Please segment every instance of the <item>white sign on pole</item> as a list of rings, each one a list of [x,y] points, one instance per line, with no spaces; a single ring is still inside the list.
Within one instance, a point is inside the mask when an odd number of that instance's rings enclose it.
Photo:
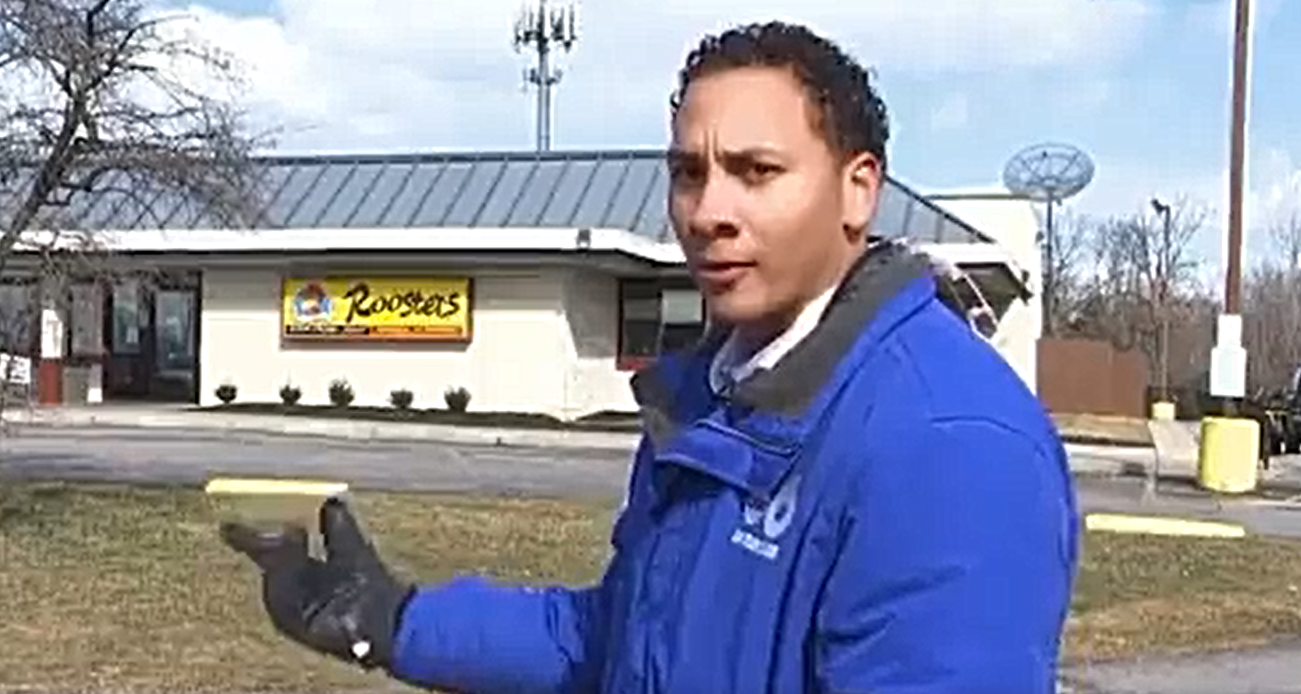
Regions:
[[[1241,346],[1242,324],[1241,315],[1222,315],[1218,317],[1216,346],[1212,348],[1209,389],[1212,396],[1223,398],[1244,398],[1246,393],[1247,351]]]

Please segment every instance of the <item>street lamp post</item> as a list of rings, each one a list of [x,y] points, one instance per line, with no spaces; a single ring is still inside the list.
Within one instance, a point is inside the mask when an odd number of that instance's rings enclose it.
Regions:
[[[1169,349],[1170,315],[1169,307],[1170,293],[1169,288],[1172,270],[1171,245],[1172,223],[1172,207],[1153,197],[1151,205],[1163,221],[1161,246],[1158,261],[1158,268],[1160,287],[1159,292],[1159,308],[1161,317],[1160,376],[1161,397],[1163,402],[1170,402],[1169,383]]]
[[[1052,338],[1055,334],[1055,319],[1056,313],[1055,298],[1059,290],[1057,283],[1056,232],[1054,222],[1054,208],[1056,204],[1054,197],[1050,195],[1046,201],[1046,219],[1044,243],[1045,254],[1044,263],[1043,283],[1044,291],[1042,304],[1043,318],[1043,336]]]

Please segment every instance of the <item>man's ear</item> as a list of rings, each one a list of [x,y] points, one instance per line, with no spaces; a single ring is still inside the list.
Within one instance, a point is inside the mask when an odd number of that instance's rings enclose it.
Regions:
[[[844,171],[842,201],[843,199],[842,226],[854,240],[860,239],[866,232],[875,214],[883,177],[880,162],[874,155],[865,152],[857,155],[847,162]]]

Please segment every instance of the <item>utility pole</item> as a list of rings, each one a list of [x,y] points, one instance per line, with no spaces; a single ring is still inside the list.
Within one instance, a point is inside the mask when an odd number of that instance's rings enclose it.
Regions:
[[[537,88],[536,123],[537,151],[542,152],[551,150],[552,112],[552,90],[561,80],[564,72],[551,64],[552,53],[557,48],[569,52],[578,39],[576,24],[576,8],[571,4],[549,6],[547,0],[539,0],[537,6],[524,8],[517,19],[514,29],[513,42],[516,51],[532,50],[536,55],[536,66],[524,69],[524,82]]]
[[[1246,124],[1249,70],[1250,14],[1250,0],[1237,0],[1235,18],[1231,135],[1230,150],[1230,191],[1227,260],[1225,295],[1225,313],[1240,316],[1241,262],[1243,223]]]
[[[1247,352],[1242,345],[1242,321],[1240,304],[1246,134],[1250,46],[1250,0],[1236,0],[1233,51],[1232,91],[1229,176],[1229,207],[1226,250],[1224,309],[1217,323],[1216,344],[1212,352],[1210,394],[1225,401],[1227,416],[1236,415],[1236,401],[1245,397]]]

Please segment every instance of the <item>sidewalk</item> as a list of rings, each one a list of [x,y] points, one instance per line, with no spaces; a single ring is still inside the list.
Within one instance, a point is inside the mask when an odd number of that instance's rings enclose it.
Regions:
[[[357,441],[397,441],[519,447],[573,448],[632,452],[637,444],[640,434],[629,432],[584,431],[375,421],[354,419],[194,411],[187,405],[116,405],[66,406],[54,408],[13,409],[3,414],[3,421],[19,426],[86,428],[117,428],[264,434]],[[1137,474],[1148,466],[1153,455],[1153,448],[1090,444],[1067,444],[1073,458],[1080,457],[1081,472],[1099,475]]]
[[[1061,674],[1059,691],[1063,694],[1248,694],[1301,694],[1301,642],[1291,641],[1251,649],[1151,659],[1139,661],[1065,667]]]
[[[23,426],[85,428],[145,428],[232,433],[251,433],[361,441],[402,441],[467,445],[598,449],[631,452],[637,445],[638,433],[460,426],[399,422],[381,422],[349,419],[206,412],[189,410],[184,406],[138,406],[104,405],[10,410],[3,414],[4,421],[12,425]]]

